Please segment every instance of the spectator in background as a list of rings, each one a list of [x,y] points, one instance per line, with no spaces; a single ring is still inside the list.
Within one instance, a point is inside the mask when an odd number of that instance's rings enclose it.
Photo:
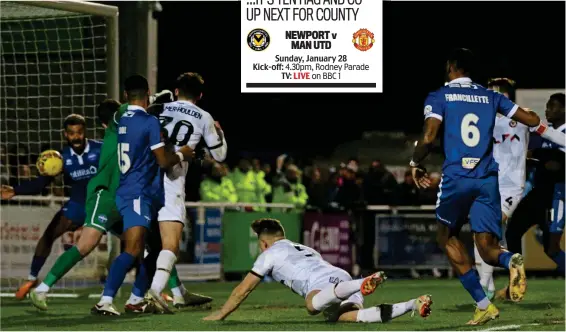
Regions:
[[[265,196],[271,192],[271,187],[264,179],[257,177],[252,168],[252,166],[249,160],[245,159],[241,159],[236,169],[229,176],[235,187],[238,198],[238,202],[251,203],[266,203]],[[259,208],[255,208],[252,210],[264,210]]]
[[[314,167],[311,174],[307,189],[308,198],[308,205],[322,209],[328,206],[328,187],[323,180],[320,168]]]
[[[419,205],[419,193],[418,189],[415,184],[410,170],[407,170],[404,175],[404,182],[399,185],[399,190],[398,205]]]
[[[374,160],[371,164],[365,178],[364,185],[364,193],[367,203],[371,205],[392,205],[394,202],[394,196],[397,191],[398,183],[393,174],[387,170],[380,160]]]
[[[263,178],[268,185],[272,188],[273,188],[273,175],[271,171],[271,165],[268,163],[264,163],[261,170],[263,172],[264,176]],[[273,190],[272,190],[267,194],[266,193],[265,198],[266,202],[271,203],[273,199]]]
[[[431,184],[427,189],[421,190],[420,195],[420,205],[435,205],[437,200],[437,194],[440,182],[440,173],[436,172],[432,172],[429,176]]]
[[[0,184],[3,185],[9,185],[10,181],[10,172],[8,160],[8,155],[6,147],[4,145],[0,145]]]
[[[232,180],[225,176],[227,175],[224,167],[219,163],[215,162],[208,171],[205,178],[200,185],[200,191],[201,201],[208,202],[228,202],[235,203],[239,200]]]
[[[348,209],[352,209],[356,204],[360,204],[363,200],[363,196],[362,189],[357,183],[356,174],[359,171],[355,163],[349,163],[342,171],[342,177],[337,180],[338,189],[335,196],[333,200],[334,206],[337,205],[344,208]]]
[[[300,181],[300,172],[297,166],[291,164],[286,167],[285,176],[280,182],[273,192],[273,203],[293,204],[298,208],[304,208],[306,205],[309,197],[306,188]]]

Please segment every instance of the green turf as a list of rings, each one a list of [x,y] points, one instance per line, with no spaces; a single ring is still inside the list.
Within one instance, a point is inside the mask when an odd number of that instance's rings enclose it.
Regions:
[[[366,307],[382,303],[393,303],[407,300],[426,293],[432,294],[434,302],[432,314],[428,319],[406,315],[387,324],[340,323],[332,325],[324,322],[322,316],[309,316],[303,306],[303,300],[288,289],[277,283],[263,284],[253,293],[249,297],[239,309],[224,322],[204,322],[200,320],[211,311],[193,310],[178,312],[174,315],[157,315],[108,317],[92,316],[89,312],[90,307],[96,303],[97,299],[52,299],[49,303],[49,312],[40,312],[33,308],[28,301],[19,302],[10,298],[2,298],[0,309],[2,330],[167,330],[350,330],[476,330],[507,326],[506,330],[565,330],[565,297],[564,280],[549,279],[529,280],[529,289],[525,300],[519,304],[497,304],[501,312],[500,318],[481,327],[471,327],[464,325],[472,316],[474,308],[468,295],[458,281],[458,279],[450,280],[398,281],[390,280],[365,301]],[[215,297],[213,309],[217,309],[229,295],[235,283],[200,283],[186,285],[193,291]],[[115,301],[117,307],[121,309],[127,297],[123,296]],[[505,281],[500,278],[497,283],[502,286]],[[508,325],[521,325],[519,328]]]

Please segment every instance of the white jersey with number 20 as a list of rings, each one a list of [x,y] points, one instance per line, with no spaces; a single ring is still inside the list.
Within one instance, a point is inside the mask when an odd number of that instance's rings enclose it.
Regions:
[[[203,138],[212,155],[217,161],[223,161],[226,156],[226,142],[224,138],[217,133],[214,120],[210,114],[188,101],[176,101],[163,104],[163,110],[159,117],[162,128],[166,131],[166,135],[169,142],[174,144],[175,148],[187,145],[194,149]],[[188,162],[183,162],[171,169],[164,178],[165,200],[165,205],[159,212],[158,221],[178,221],[185,222],[185,209],[184,205],[185,191],[185,179],[188,168]]]

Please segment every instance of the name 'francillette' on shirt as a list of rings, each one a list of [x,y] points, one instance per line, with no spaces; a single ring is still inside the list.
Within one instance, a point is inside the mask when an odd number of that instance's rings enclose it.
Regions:
[[[489,104],[489,100],[488,96],[471,95],[450,93],[451,94],[445,94],[445,97],[446,101],[450,102],[459,101],[473,103],[478,103]]]

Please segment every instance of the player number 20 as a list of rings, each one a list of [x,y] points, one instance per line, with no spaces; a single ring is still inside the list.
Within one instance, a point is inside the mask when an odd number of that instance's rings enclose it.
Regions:
[[[172,129],[171,134],[165,128],[169,123],[173,121],[173,117],[160,116],[160,120],[162,128],[166,131],[166,135],[171,143],[178,146],[183,146],[187,144],[191,136],[194,132],[194,127],[190,122],[183,120],[177,122]],[[182,139],[178,138],[182,137]]]
[[[478,116],[472,113],[468,113],[463,117],[461,125],[461,136],[464,143],[465,144],[470,147],[475,147],[479,143],[480,139],[480,131],[476,125],[479,120]]]
[[[129,152],[129,143],[119,143],[118,146],[118,158],[120,170],[123,174],[127,172],[131,166],[131,162],[129,157],[126,152]]]

